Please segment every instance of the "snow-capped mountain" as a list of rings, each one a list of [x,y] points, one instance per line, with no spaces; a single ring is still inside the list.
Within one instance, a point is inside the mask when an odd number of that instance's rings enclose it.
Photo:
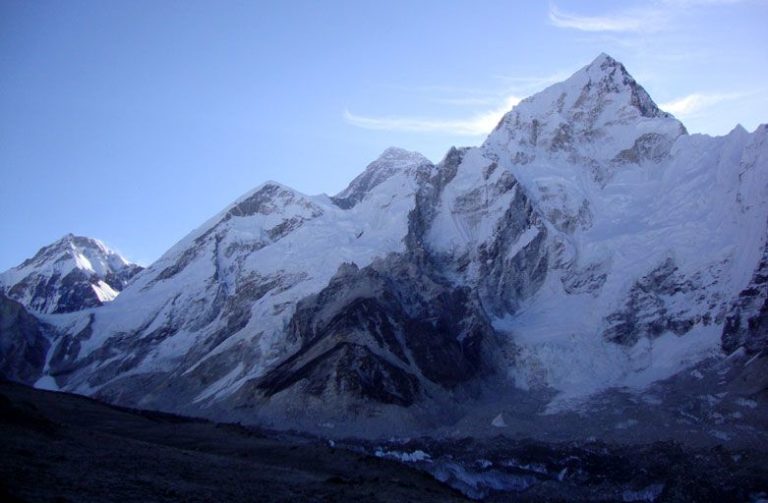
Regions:
[[[77,311],[90,307],[98,306],[115,299],[132,277],[143,268],[131,263],[99,241],[94,239],[68,234],[59,240],[39,250],[36,255],[19,265],[0,274],[0,290],[29,309],[39,313],[60,313]]]
[[[525,408],[518,392],[543,401],[551,412],[608,389],[640,389],[736,351],[758,356],[765,348],[766,240],[768,233],[768,126],[749,133],[739,126],[724,138],[688,134],[680,122],[660,109],[620,63],[603,54],[568,79],[524,100],[507,114],[481,147],[453,149],[436,166],[419,154],[390,148],[337,196],[308,196],[271,181],[253,190],[187,236],[131,282],[115,300],[96,309],[44,318],[62,334],[53,339],[40,383],[128,405],[310,428],[343,422],[378,426],[364,433],[454,422],[493,395],[494,419],[504,407]]]

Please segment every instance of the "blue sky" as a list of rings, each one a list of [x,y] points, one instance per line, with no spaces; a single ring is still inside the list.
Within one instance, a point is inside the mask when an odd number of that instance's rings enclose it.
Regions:
[[[768,26],[768,2],[761,0],[660,0],[641,2],[591,1],[322,1],[54,1],[2,0],[0,12],[0,271],[13,266],[67,232],[97,237],[135,261],[148,264],[186,234],[243,193],[265,181],[276,180],[308,194],[338,192],[388,145],[418,150],[437,162],[451,145],[478,145],[500,116],[518,100],[570,75],[603,51],[620,60],[661,106],[679,117],[691,131],[722,135],[739,122],[749,130],[768,120],[768,54],[765,31]]]

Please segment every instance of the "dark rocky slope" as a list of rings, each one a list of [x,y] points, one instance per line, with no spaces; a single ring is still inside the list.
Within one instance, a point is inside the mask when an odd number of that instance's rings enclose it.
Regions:
[[[420,439],[374,443],[355,440],[334,443],[288,433],[276,433],[230,424],[220,424],[173,415],[113,407],[76,395],[41,391],[0,381],[0,497],[4,502],[189,501],[383,501],[468,501],[463,495],[487,501],[644,501],[667,502],[708,501],[760,501],[768,496],[768,454],[753,449],[691,448],[672,442],[627,446],[595,441],[562,443],[514,441],[500,437],[486,440],[456,439],[448,442],[431,439]]]
[[[0,377],[6,379],[28,384],[34,384],[42,375],[50,343],[45,333],[52,330],[27,311],[21,304],[0,293]]]
[[[465,501],[460,494],[424,473],[391,460],[384,460],[358,452],[333,448],[326,442],[306,437],[285,435],[275,436],[256,430],[229,424],[219,424],[171,415],[111,407],[93,400],[73,395],[40,391],[0,381],[0,499],[5,502],[94,502],[111,501],[134,502],[168,502],[377,501]]]

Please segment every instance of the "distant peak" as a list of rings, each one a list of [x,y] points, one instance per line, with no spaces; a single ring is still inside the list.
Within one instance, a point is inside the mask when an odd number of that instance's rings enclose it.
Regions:
[[[387,148],[386,148],[382,154],[383,155],[406,155],[410,153],[408,150],[395,146],[391,146]]]
[[[402,148],[391,146],[384,150],[374,163],[381,161],[395,161],[428,162],[430,161],[420,153],[415,151],[409,151]]]
[[[55,246],[72,245],[76,240],[80,239],[84,239],[84,238],[77,236],[72,233],[67,233],[59,239],[52,243],[50,246]]]
[[[67,233],[61,238],[56,242],[61,243],[74,243],[78,244],[85,243],[90,243],[95,244],[100,242],[93,238],[88,237],[84,236],[79,236],[72,233]]]
[[[729,135],[745,135],[749,134],[747,130],[739,123],[729,132]]]
[[[281,209],[293,204],[309,207],[310,205],[305,196],[292,188],[275,181],[267,181],[240,198],[227,210],[222,221],[226,221],[233,217],[246,217],[258,214],[265,215],[272,214]]]
[[[97,239],[67,233],[55,242],[41,248],[35,255],[16,266],[0,274],[0,284],[4,284],[10,297],[34,311],[46,313],[69,312],[100,305],[113,299],[142,268],[132,263]]]
[[[362,200],[372,189],[388,179],[400,173],[415,173],[430,169],[434,166],[428,159],[419,152],[411,151],[396,147],[389,147],[374,161],[370,163],[362,173],[352,181],[348,187],[331,199],[335,204],[343,209],[349,209]]]
[[[107,255],[116,253],[108,247],[101,241],[97,239],[85,236],[81,236],[70,233],[66,233],[63,237],[43,249],[59,249],[64,248],[67,253],[74,253],[74,250],[87,248],[97,250],[101,253]]]
[[[274,190],[276,189],[293,191],[294,189],[274,180],[268,180],[263,183],[255,189],[256,191],[263,190]]]

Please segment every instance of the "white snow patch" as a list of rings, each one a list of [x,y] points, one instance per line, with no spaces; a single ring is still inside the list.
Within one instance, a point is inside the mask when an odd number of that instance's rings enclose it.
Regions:
[[[113,289],[110,285],[103,281],[101,279],[94,284],[90,285],[100,302],[109,302],[113,300],[118,296],[119,292]]]
[[[60,391],[60,389],[54,378],[48,375],[43,375],[34,383],[33,387],[44,390],[55,391]]]
[[[403,462],[409,462],[430,461],[431,457],[429,454],[421,450],[415,450],[412,452],[390,451],[386,451],[380,448],[374,451],[374,456],[382,458],[390,458],[397,459]]]
[[[516,242],[511,246],[507,252],[507,257],[511,258],[518,254],[522,250],[532,242],[541,232],[538,228],[534,227],[528,227],[520,236]]]

